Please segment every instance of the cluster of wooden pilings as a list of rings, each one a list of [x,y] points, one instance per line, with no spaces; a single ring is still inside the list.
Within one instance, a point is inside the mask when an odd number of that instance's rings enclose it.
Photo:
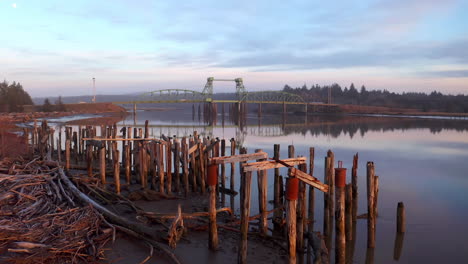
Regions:
[[[303,262],[306,254],[308,259],[314,259],[314,263],[326,263],[333,247],[333,226],[335,226],[335,263],[352,263],[356,238],[356,222],[358,218],[358,155],[354,155],[351,171],[351,182],[347,181],[347,171],[335,157],[333,151],[328,151],[324,161],[324,179],[323,183],[316,178],[314,169],[315,149],[310,147],[308,162],[306,157],[296,155],[294,145],[288,145],[288,159],[280,159],[280,145],[274,144],[274,156],[270,160],[268,154],[259,149],[249,155],[246,148],[241,148],[238,155],[235,140],[201,137],[196,131],[188,137],[181,138],[162,136],[158,138],[150,137],[147,120],[144,128],[121,127],[119,130],[116,125],[100,127],[99,136],[96,126],[78,127],[77,132],[71,127],[60,128],[56,132],[43,121],[40,127],[35,122],[34,129],[30,130],[32,151],[62,163],[67,170],[74,168],[85,169],[89,177],[99,177],[101,185],[108,185],[120,194],[122,184],[128,185],[137,184],[144,189],[151,189],[166,195],[197,193],[204,194],[209,192],[209,247],[215,251],[218,247],[217,204],[224,206],[226,192],[231,198],[231,206],[234,210],[235,180],[240,177],[240,235],[238,253],[238,263],[247,263],[247,250],[248,236],[254,233],[266,238],[279,239],[288,242],[289,263]],[[373,258],[373,250],[375,242],[379,179],[375,174],[374,162],[367,162],[366,174],[367,182],[367,217],[368,230],[367,234],[368,260]],[[315,189],[324,193],[322,236],[329,254],[321,253],[321,242],[317,242],[317,235],[313,232],[321,229],[314,225],[317,210],[321,207],[315,204]],[[252,176],[255,171],[257,178],[259,215],[250,217]],[[268,177],[268,169],[274,169],[273,210],[267,210]],[[405,232],[403,204],[398,204],[397,230],[400,235]],[[251,232],[249,226],[254,218],[259,220],[259,232]],[[280,175],[280,167],[288,167],[288,178]],[[395,256],[399,258],[401,251],[397,252],[397,240],[402,242],[402,235],[395,240]],[[230,168],[230,181],[228,186],[226,168]],[[235,174],[237,163],[239,167],[239,174]],[[268,214],[273,214],[270,222]]]

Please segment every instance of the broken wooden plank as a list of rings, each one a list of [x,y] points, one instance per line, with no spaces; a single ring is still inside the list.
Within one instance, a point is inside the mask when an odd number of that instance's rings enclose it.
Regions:
[[[193,145],[188,151],[188,155],[192,154],[193,152],[197,150],[198,146],[197,144]]]
[[[310,175],[295,168],[291,168],[291,171],[290,176],[292,177],[296,177],[300,180],[324,192],[328,192],[329,188],[329,186],[320,182],[318,179]]]
[[[269,161],[264,161],[248,163],[243,164],[244,171],[256,171],[285,167],[288,167],[283,164],[274,160],[267,160]],[[306,157],[298,157],[300,158],[295,158],[280,160],[290,166],[293,166],[301,164],[305,164],[306,160]]]
[[[217,157],[211,158],[212,165],[213,164],[223,164],[235,162],[242,162],[252,160],[260,159],[264,159],[268,158],[268,154],[265,152],[256,152],[258,153],[246,154],[242,154],[230,156],[222,157]]]

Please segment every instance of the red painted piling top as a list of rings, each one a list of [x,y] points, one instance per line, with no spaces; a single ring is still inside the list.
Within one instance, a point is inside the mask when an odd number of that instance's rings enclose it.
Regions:
[[[286,199],[291,200],[296,200],[298,199],[299,183],[299,179],[294,177],[293,178],[289,178],[287,179],[286,188]]]
[[[209,186],[215,186],[217,185],[218,175],[218,165],[214,164],[212,164],[208,166],[208,178],[207,182]]]
[[[345,187],[346,185],[346,168],[335,168],[335,186],[338,187]]]

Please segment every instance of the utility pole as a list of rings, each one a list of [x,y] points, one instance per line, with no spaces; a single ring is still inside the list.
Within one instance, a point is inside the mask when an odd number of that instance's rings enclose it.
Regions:
[[[95,79],[94,77],[92,78],[93,82],[93,97],[92,102],[95,103],[96,103],[96,92],[95,83]]]

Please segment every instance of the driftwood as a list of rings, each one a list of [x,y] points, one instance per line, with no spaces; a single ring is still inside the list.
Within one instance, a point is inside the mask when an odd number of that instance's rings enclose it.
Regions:
[[[178,217],[178,215],[170,214],[163,214],[151,212],[145,212],[141,211],[140,213],[139,211],[139,215],[147,217],[147,218],[160,220],[167,219],[172,219]],[[199,217],[208,216],[208,212],[196,212],[192,213],[182,213],[182,218],[187,219],[195,218]],[[221,208],[217,210],[217,213],[223,212],[227,212],[232,215],[232,209],[228,207],[224,207],[226,208]]]
[[[80,191],[71,181],[64,172],[62,168],[59,168],[58,170],[60,178],[78,200],[85,204],[90,204],[106,218],[111,222],[118,225],[130,230],[135,233],[139,234],[141,236],[145,236],[151,240],[158,239],[162,239],[161,237],[157,237],[154,230],[142,225],[139,223],[130,221],[119,216],[93,200],[89,197]],[[153,241],[152,245],[163,252],[166,253],[170,252],[163,244]],[[180,263],[173,253],[172,255],[168,255],[174,263]]]
[[[178,208],[178,212],[170,227],[168,234],[168,242],[170,247],[174,249],[175,248],[178,241],[179,241],[183,234],[185,229],[182,214],[181,207],[179,203]]]

